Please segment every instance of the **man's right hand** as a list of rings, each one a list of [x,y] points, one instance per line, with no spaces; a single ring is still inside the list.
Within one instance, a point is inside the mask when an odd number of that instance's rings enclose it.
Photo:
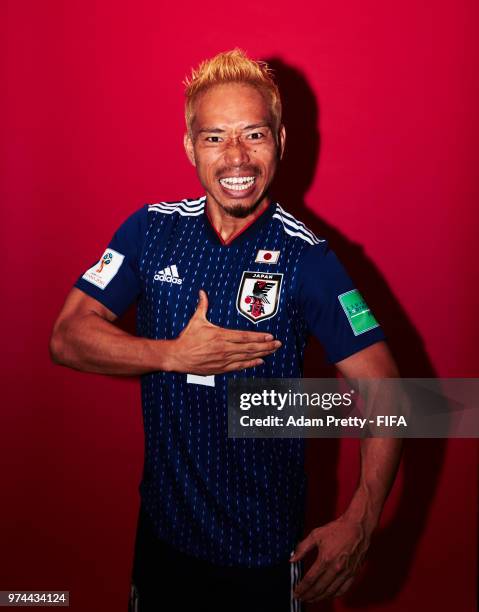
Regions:
[[[257,366],[264,363],[262,357],[271,354],[281,346],[281,342],[277,340],[270,334],[227,329],[214,325],[207,320],[208,300],[205,290],[199,290],[199,302],[195,312],[184,329],[172,344],[170,370],[176,372],[197,374],[201,375],[218,374]]]
[[[74,287],[70,292],[54,326],[50,343],[50,349],[53,362],[79,370],[112,375],[133,376],[160,371],[166,371],[204,375],[221,373],[253,367],[264,363],[261,358],[272,353],[281,346],[281,342],[275,341],[272,334],[225,329],[212,324],[206,319],[208,304],[206,293],[201,289],[199,303],[195,312],[185,328],[176,339],[161,340],[134,336],[114,325],[117,315],[102,304],[82,291]]]

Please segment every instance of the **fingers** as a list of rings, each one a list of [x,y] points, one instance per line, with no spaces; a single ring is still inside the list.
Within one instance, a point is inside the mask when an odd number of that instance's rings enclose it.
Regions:
[[[217,357],[224,361],[224,365],[226,366],[232,363],[241,363],[254,360],[269,355],[277,350],[281,344],[279,341],[275,341],[267,343],[251,343],[247,345],[243,345],[228,343],[221,345],[216,352]]]
[[[233,371],[237,371],[262,365],[264,364],[264,360],[261,358],[273,352],[271,349],[267,351],[258,351],[254,353],[238,353],[226,355],[216,354],[217,359],[207,364],[203,363],[200,369],[202,371],[195,371],[194,373],[205,374],[220,374]],[[193,373],[193,369],[188,370]]]
[[[326,569],[321,561],[317,560],[311,565],[308,571],[296,587],[294,591],[294,596],[303,600],[309,600],[309,596],[316,595],[315,587],[320,576],[324,573]]]
[[[320,600],[336,597],[345,593],[350,587],[354,581],[355,574],[351,568],[346,566],[345,562],[332,562],[318,558],[309,570],[303,579],[297,586],[294,593],[295,597],[299,597],[304,603],[314,603]]]
[[[262,351],[273,352],[281,347],[282,343],[278,340],[274,340],[266,342],[261,342],[247,343],[243,344],[241,348],[243,352],[249,353],[253,353],[258,351]]]
[[[354,580],[354,577],[351,577],[349,573],[344,573],[337,576],[336,580],[333,580],[329,587],[323,591],[323,593],[316,599],[326,599],[330,598],[335,597],[346,592],[352,584]]]
[[[343,583],[343,584],[336,592],[334,597],[338,597],[344,595],[349,589],[353,583],[355,578],[356,577],[351,577]]]
[[[267,342],[274,340],[274,336],[272,334],[261,332],[253,332],[238,330],[232,330],[224,328],[220,328],[224,335],[224,339],[230,342],[237,343]]]
[[[274,341],[274,337],[272,334],[263,332],[254,332],[238,330],[233,330],[216,326],[214,326],[222,335],[224,340],[233,343],[240,343],[245,344],[270,342]],[[194,316],[207,321],[207,313],[209,305],[208,301],[208,297],[206,293],[203,289],[199,289],[199,299]],[[251,351],[260,349],[253,347],[250,349],[249,347],[245,349]],[[279,344],[275,346],[274,350],[282,346],[279,340]]]
[[[313,549],[317,545],[311,533],[307,537],[300,542],[295,548],[294,555],[291,556],[289,560],[291,562],[295,562],[303,558],[306,554],[308,552]]]
[[[222,371],[223,372],[237,371],[240,370],[255,367],[264,364],[264,361],[261,359],[250,359],[252,360],[241,361],[237,361],[227,365]]]
[[[199,289],[199,299],[195,313],[195,315],[205,320],[206,318],[208,307],[208,298],[206,293],[203,289]]]
[[[233,363],[237,363],[241,364],[246,362],[255,361],[259,359],[264,363],[263,357],[265,357],[271,353],[267,351],[260,351],[253,354],[243,354],[237,353],[239,354],[230,355],[226,361],[225,366],[226,367]],[[261,365],[260,363],[256,365]]]
[[[240,345],[236,343],[230,343],[224,347],[232,356],[238,355],[240,359],[249,358],[259,356],[257,353],[269,354],[277,350],[283,344],[278,340],[267,342],[244,343]]]
[[[303,600],[308,603],[314,603],[323,600],[328,599],[342,595],[350,588],[354,581],[354,575],[352,578],[349,573],[343,572],[333,579],[329,585],[321,589],[313,596],[306,595]]]
[[[261,358],[271,353],[273,351],[260,351],[255,354],[236,354],[230,356],[230,361],[226,364],[218,367],[217,371],[213,372],[219,374],[259,366],[264,364],[264,360]]]
[[[337,587],[339,587],[349,575],[342,571],[338,577],[338,574],[330,568],[323,568],[323,571],[318,573],[308,584],[306,590],[300,594],[301,600],[307,603],[310,603],[315,600],[325,597],[325,593],[330,591],[332,586],[337,579]]]
[[[177,339],[178,353],[178,361],[181,371],[196,372],[203,371],[211,374],[229,372],[258,366],[264,363],[262,358],[275,352],[282,344],[279,340],[275,340],[272,334],[264,332],[255,332],[227,329],[213,324],[207,320],[208,305],[208,296],[204,290],[200,288],[198,303],[194,314]]]

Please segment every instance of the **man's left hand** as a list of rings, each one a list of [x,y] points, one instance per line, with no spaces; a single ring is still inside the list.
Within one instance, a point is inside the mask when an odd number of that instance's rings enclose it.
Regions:
[[[353,582],[356,574],[362,563],[370,544],[370,536],[361,524],[341,516],[340,518],[325,525],[312,530],[307,537],[296,546],[294,555],[290,559],[290,563],[300,560],[313,548],[317,548],[317,558],[307,572],[294,591],[294,596],[309,604],[317,601],[342,595],[347,591]]]

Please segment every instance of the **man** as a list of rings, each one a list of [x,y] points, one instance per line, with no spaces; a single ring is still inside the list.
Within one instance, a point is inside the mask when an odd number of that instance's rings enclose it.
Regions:
[[[301,540],[305,482],[303,471],[304,440],[231,439],[227,437],[227,380],[232,377],[301,377],[303,353],[308,333],[318,336],[329,358],[346,377],[389,377],[398,375],[379,326],[326,242],[320,239],[270,198],[269,189],[286,144],[279,93],[266,65],[249,59],[238,49],[203,62],[186,83],[186,152],[206,193],[203,197],[141,207],[119,228],[100,260],[84,273],[70,293],[54,327],[50,348],[55,362],[85,371],[119,375],[141,375],[145,441],[145,464],[140,488],[141,502],[134,561],[131,609],[146,610],[172,609],[274,611],[299,610],[302,603],[343,594],[348,589],[367,550],[397,468],[400,449],[397,440],[369,439],[362,442],[360,483],[346,512],[334,522],[318,527]],[[112,324],[137,299],[137,336],[131,336]],[[301,560],[311,549],[317,558],[300,582]],[[347,313],[347,299],[364,304],[355,320]]]

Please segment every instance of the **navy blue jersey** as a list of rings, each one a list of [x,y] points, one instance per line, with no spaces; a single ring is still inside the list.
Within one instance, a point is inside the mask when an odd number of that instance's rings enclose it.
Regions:
[[[137,300],[137,334],[150,339],[172,339],[180,334],[197,308],[199,288],[208,292],[208,321],[226,328],[269,332],[283,344],[258,367],[222,375],[198,377],[178,373],[156,372],[142,376],[142,400],[145,435],[145,456],[140,495],[160,537],[183,552],[217,564],[256,567],[271,565],[288,558],[301,535],[305,494],[304,441],[300,439],[233,439],[227,437],[227,382],[230,377],[301,377],[305,343],[310,332],[320,340],[330,361],[335,363],[384,338],[381,329],[326,241],[318,239],[311,231],[275,202],[226,245],[212,226],[206,208],[206,198],[145,206],[130,216],[116,232],[102,257],[75,284],[119,316]]]

